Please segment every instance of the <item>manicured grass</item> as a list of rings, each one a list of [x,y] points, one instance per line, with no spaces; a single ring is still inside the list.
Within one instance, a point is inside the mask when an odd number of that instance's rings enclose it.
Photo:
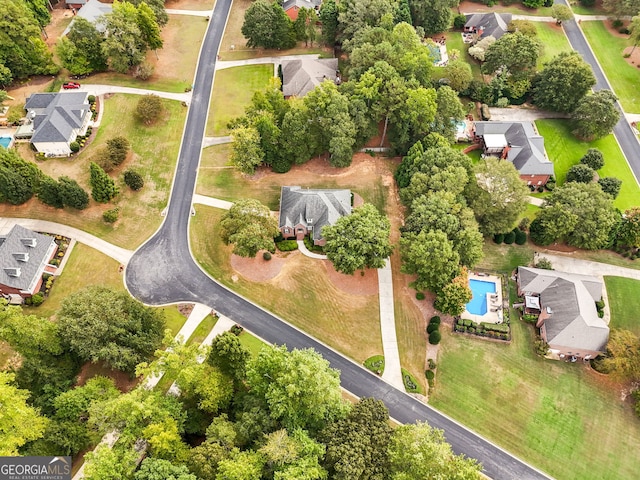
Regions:
[[[371,371],[380,375],[384,373],[385,364],[385,360],[383,355],[375,355],[370,357],[363,362],[364,366]]]
[[[273,64],[251,65],[220,70],[215,73],[214,85],[209,112],[209,119],[207,125],[207,136],[214,136],[228,135],[229,131],[227,125],[229,121],[244,114],[244,109],[250,102],[254,92],[262,90],[267,86],[274,73]]]
[[[599,148],[603,153],[606,165],[598,172],[601,177],[611,176],[622,180],[622,187],[619,195],[614,202],[615,206],[623,210],[640,204],[640,188],[613,135],[609,135],[602,139],[592,142],[584,142],[573,137],[568,120],[546,119],[535,121],[539,133],[544,137],[547,154],[550,160],[554,163],[555,175],[559,184],[564,183],[567,171],[573,165],[579,163],[580,158],[584,155],[589,148]]]
[[[510,245],[503,244],[499,245],[495,244],[492,239],[486,239],[484,245],[484,257],[478,265],[479,268],[509,274],[519,265],[529,265],[533,259],[533,249],[527,244],[519,246],[514,244]]]
[[[215,325],[217,321],[217,317],[213,317],[212,315],[207,315],[197,327],[191,336],[186,342],[188,344],[192,344],[194,343],[201,344],[204,340],[209,334]]]
[[[164,47],[157,51],[157,55],[153,52],[147,53],[147,61],[156,68],[150,79],[145,81],[139,80],[130,75],[126,75],[109,72],[92,75],[85,83],[106,84],[172,92],[182,92],[193,83],[201,43],[208,25],[204,18],[195,16],[183,15],[169,15],[169,21],[162,31],[162,37],[164,41]]]
[[[230,288],[346,354],[358,362],[380,352],[382,345],[379,323],[379,306],[377,296],[372,295],[360,296],[346,294],[331,283],[321,262],[295,253],[290,255],[281,273],[275,278],[267,282],[251,282],[234,273],[230,263],[231,247],[224,245],[219,236],[219,223],[222,212],[211,207],[199,206],[196,216],[191,220],[191,247],[195,257],[207,272]]]
[[[402,368],[401,371],[406,392],[413,393],[424,394],[424,391],[420,384],[414,376],[409,372],[406,369]]]
[[[554,22],[550,23],[540,22],[531,22],[536,26],[538,40],[543,44],[543,51],[538,61],[538,69],[542,68],[543,64],[550,61],[554,57],[560,53],[573,50],[572,49],[564,32],[561,26],[557,26]]]
[[[637,317],[640,310],[640,281],[621,277],[604,276],[611,313],[611,322],[610,327],[630,330],[640,336],[640,318]]]
[[[640,469],[640,456],[621,452],[637,452],[640,447],[640,423],[628,406],[621,403],[616,389],[602,383],[602,379],[587,366],[541,359],[532,352],[533,328],[516,320],[512,324],[513,341],[510,346],[444,333],[438,361],[438,383],[431,396],[431,404],[526,461],[559,479],[623,479],[634,478]]]
[[[164,312],[166,322],[165,324],[165,328],[170,330],[175,337],[184,324],[186,322],[187,318],[179,312],[177,306],[168,306],[166,307],[157,307]]]
[[[609,81],[611,86],[618,97],[624,110],[628,113],[640,113],[640,77],[640,69],[628,64],[623,57],[623,50],[632,44],[628,39],[614,36],[608,31],[602,21],[581,22],[581,27]]]
[[[239,336],[240,343],[248,349],[253,357],[256,357],[262,349],[264,347],[268,345],[264,342],[255,336],[251,334],[244,330]]]
[[[479,80],[484,80],[480,68],[480,63],[469,55],[468,51],[470,44],[465,44],[462,39],[461,31],[449,31],[444,34],[446,40],[446,44],[449,55],[454,48],[459,51],[464,61],[470,64],[471,68],[472,68],[473,78]],[[436,67],[434,70],[434,78],[440,78],[436,73],[441,69]]]
[[[20,207],[0,203],[0,216],[33,218],[54,221],[84,230],[119,246],[134,250],[157,229],[162,220],[161,213],[167,203],[183,130],[186,109],[177,101],[163,100],[164,116],[153,126],[143,126],[134,118],[133,113],[140,96],[117,94],[105,101],[103,118],[94,140],[77,157],[45,160],[37,163],[44,173],[55,178],[65,175],[75,179],[89,192],[89,163],[108,139],[121,135],[128,138],[133,152],[123,164],[111,173],[112,178],[116,178],[121,192],[114,202],[120,210],[120,219],[114,224],[106,224],[102,219],[102,213],[114,204],[98,204],[92,200],[87,210],[57,209],[46,206],[34,198]],[[140,172],[146,181],[142,190],[134,192],[125,185],[121,176],[123,171],[131,167]],[[34,157],[28,148],[20,151],[24,158]]]

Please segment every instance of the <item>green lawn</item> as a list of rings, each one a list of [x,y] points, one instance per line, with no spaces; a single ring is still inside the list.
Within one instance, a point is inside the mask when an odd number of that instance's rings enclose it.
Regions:
[[[543,45],[543,51],[538,61],[538,69],[541,69],[544,63],[548,62],[554,57],[560,53],[567,51],[573,51],[561,26],[557,26],[554,22],[550,23],[540,22],[532,22],[535,26],[537,30],[537,37]]]
[[[253,357],[257,356],[264,346],[269,345],[264,342],[255,336],[251,334],[244,330],[239,336],[240,343],[248,349]]]
[[[608,31],[602,21],[581,22],[581,27],[609,81],[614,91],[619,98],[623,108],[628,113],[640,113],[640,88],[640,69],[628,64],[623,57],[623,50],[632,44],[628,39],[614,36]]]
[[[245,107],[249,104],[254,93],[265,88],[273,76],[274,70],[273,63],[264,65],[252,65],[220,70],[215,73],[214,85],[209,112],[209,118],[206,131],[208,136],[217,136],[226,135],[230,132],[227,126],[229,121],[244,114]]]
[[[185,343],[190,344],[194,343],[201,344],[204,340],[209,334],[217,322],[217,318],[211,315],[207,315],[197,327],[189,339]]]
[[[637,316],[640,311],[640,281],[621,277],[617,277],[605,276],[605,281],[611,314],[611,327],[626,329],[630,330],[640,336],[640,318]]]
[[[616,177],[622,180],[622,187],[619,195],[613,204],[620,209],[624,210],[640,204],[640,189],[613,135],[609,135],[602,139],[592,142],[584,142],[577,139],[572,135],[568,121],[555,119],[539,120],[535,122],[539,132],[544,137],[546,150],[549,158],[554,164],[556,178],[560,184],[564,183],[566,173],[571,166],[578,163],[580,159],[589,148],[598,148],[604,153],[605,165],[598,173],[603,177],[609,176]]]
[[[513,244],[509,245],[502,244],[500,245],[495,244],[491,239],[486,239],[484,246],[484,258],[478,265],[479,268],[509,274],[519,265],[529,265],[533,259],[533,249],[527,244],[521,246]]]
[[[483,79],[480,68],[480,63],[468,54],[468,49],[470,45],[463,42],[461,32],[459,31],[450,31],[444,33],[446,40],[446,44],[449,54],[453,48],[457,50],[462,54],[462,59],[471,65],[474,79],[481,80]],[[440,78],[437,74],[439,69],[437,66],[434,70],[434,78]]]
[[[621,404],[617,390],[602,384],[599,376],[589,370],[587,366],[541,359],[532,352],[533,328],[516,320],[512,325],[513,340],[510,346],[454,335],[445,330],[438,360],[437,386],[429,398],[432,405],[506,449],[558,479],[635,479],[640,468],[640,456],[635,454],[640,448],[640,422],[629,406]]]

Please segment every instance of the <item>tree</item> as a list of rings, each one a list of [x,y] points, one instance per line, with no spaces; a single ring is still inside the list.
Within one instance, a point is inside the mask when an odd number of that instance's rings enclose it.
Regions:
[[[231,161],[243,174],[255,174],[255,169],[263,163],[265,154],[260,145],[261,137],[255,127],[238,127],[232,131],[231,136],[233,141],[232,146]]]
[[[110,163],[116,166],[120,165],[126,158],[129,152],[130,147],[130,143],[124,136],[118,136],[107,140],[106,144],[106,148],[108,157]]]
[[[91,195],[94,200],[101,203],[107,203],[113,199],[119,192],[119,190],[115,183],[102,168],[92,161],[90,164],[90,182],[92,189]]]
[[[63,208],[64,204],[60,195],[60,187],[58,182],[54,179],[47,176],[43,176],[40,181],[37,188],[37,195],[39,200],[45,204],[57,208]]]
[[[55,418],[60,421],[85,422],[88,420],[90,406],[95,402],[104,402],[115,398],[121,394],[111,378],[98,376],[90,378],[85,385],[77,387],[62,393],[54,400],[55,413]]]
[[[142,2],[137,7],[137,16],[136,21],[144,42],[150,50],[156,50],[163,47],[163,41],[161,37],[160,28],[153,11],[147,3]]]
[[[640,3],[636,0],[629,0],[625,1],[621,0],[603,0],[603,6],[605,10],[614,14],[616,18],[620,18],[625,16],[629,16],[638,15],[638,12],[640,12]]]
[[[38,22],[41,27],[44,27],[49,24],[51,20],[51,16],[49,11],[47,7],[47,0],[26,0],[27,5],[34,15]]]
[[[463,119],[465,115],[465,111],[463,106],[459,99],[458,94],[449,86],[444,85],[437,90],[436,99],[437,108],[434,120],[435,124],[431,126],[431,131],[438,133],[453,143],[455,140],[455,122]]]
[[[332,422],[321,432],[320,437],[327,448],[324,464],[330,473],[330,478],[338,480],[373,478],[385,478],[389,468],[387,452],[392,432],[389,422],[388,410],[382,401],[371,398],[363,398],[356,403],[347,417]]]
[[[452,15],[451,8],[458,5],[458,0],[429,0],[425,1],[413,0],[409,0],[409,4],[411,8],[411,15],[415,26],[423,28],[426,35],[431,35],[445,31],[449,28],[452,20]]]
[[[137,191],[141,189],[144,185],[144,180],[141,174],[134,170],[129,169],[124,172],[123,177],[125,184],[131,188],[132,190]]]
[[[468,62],[459,59],[449,62],[446,66],[442,68],[441,79],[441,83],[446,80],[446,84],[457,92],[461,92],[467,88],[473,78],[471,67]]]
[[[78,210],[84,210],[88,205],[89,201],[89,197],[87,193],[76,181],[65,176],[61,176],[58,180],[60,198],[64,206],[68,206]]]
[[[162,339],[164,326],[164,317],[157,311],[145,306],[124,292],[117,292],[104,287],[95,286],[85,288],[67,297],[57,315],[63,341],[69,349],[84,360],[94,362],[102,361],[109,367],[131,373],[137,364],[147,359],[160,345]]]
[[[197,480],[196,476],[190,473],[187,467],[183,465],[174,465],[171,461],[149,457],[143,460],[138,471],[134,475],[134,480]]]
[[[84,458],[84,478],[87,480],[102,480],[106,479],[115,480],[130,480],[133,476],[137,459],[139,455],[133,448],[122,451],[113,449],[105,444],[99,444],[94,450],[87,453]]]
[[[75,44],[70,41],[68,37],[61,37],[56,44],[56,52],[61,62],[63,67],[67,69],[71,75],[87,75],[93,71],[85,54],[78,49]]]
[[[391,440],[389,450],[390,467],[389,472],[391,480],[400,480],[412,478],[444,478],[462,480],[478,480],[482,478],[481,467],[476,460],[467,458],[462,455],[454,455],[450,445],[446,443],[442,430],[433,429],[427,423],[419,422],[417,424],[403,425],[394,430]]]
[[[319,431],[332,421],[345,416],[348,408],[346,403],[342,400],[339,377],[339,372],[329,367],[329,363],[312,349],[287,351],[286,346],[263,348],[257,357],[253,358],[248,365],[247,376],[251,394],[265,401],[271,418],[277,421],[289,431],[299,428],[306,429],[311,433]]]
[[[64,67],[71,70],[69,67],[85,69],[89,72],[103,71],[107,69],[107,60],[102,47],[105,39],[103,34],[99,31],[93,23],[81,17],[75,17],[69,32],[65,38],[73,45],[73,49],[69,48],[64,57],[58,52]],[[73,54],[76,57],[69,57]],[[63,38],[61,43],[65,43]]]
[[[598,183],[603,191],[604,192],[610,195],[615,199],[619,195],[622,183],[622,180],[615,177],[603,177],[598,180]]]
[[[135,5],[139,8],[142,3],[146,3],[153,13],[155,20],[160,27],[166,25],[169,19],[168,15],[165,9],[165,0],[126,0]]]
[[[622,216],[622,221],[618,230],[616,243],[623,246],[636,247],[640,246],[640,207],[633,207],[633,208],[626,210]]]
[[[606,355],[596,362],[602,371],[612,374],[623,380],[630,381],[637,381],[640,377],[640,340],[637,335],[628,330],[618,329],[612,329],[609,336]]]
[[[468,281],[468,270],[464,266],[458,275],[448,284],[443,287],[441,292],[437,297],[434,306],[442,313],[454,316],[459,316],[465,309],[465,305],[471,301],[472,293]]]
[[[595,148],[589,148],[585,154],[580,160],[580,163],[587,165],[595,171],[600,170],[604,165],[604,157],[602,153],[599,149]]]
[[[141,97],[136,106],[135,115],[144,125],[150,125],[158,120],[163,110],[162,100],[157,95],[149,94]]]
[[[0,149],[0,201],[8,202],[14,205],[19,205],[29,200],[35,192],[40,179],[42,177],[42,173],[34,163],[26,161],[19,156],[16,150]]]
[[[255,0],[246,11],[244,17],[244,22],[241,29],[242,33],[247,40],[247,46],[251,48],[282,49],[288,49],[295,46],[295,34],[292,22],[286,14],[279,2],[270,3],[268,0]]]
[[[632,43],[633,47],[630,53],[632,54],[637,46],[640,45],[640,15],[637,15],[632,18],[630,23],[628,27],[629,33],[629,37]]]
[[[595,84],[596,80],[590,66],[585,62],[580,54],[573,52],[563,52],[553,58],[535,78],[533,84],[533,100],[536,105],[543,109],[561,112],[570,112],[574,110],[580,101]]]
[[[225,243],[234,245],[234,254],[246,257],[254,257],[261,248],[274,253],[275,245],[273,239],[279,232],[276,220],[271,215],[269,209],[258,201],[253,199],[237,201],[223,216],[220,223],[221,227],[220,235]]]
[[[338,9],[335,0],[328,0],[323,2],[322,3],[319,13],[319,17],[322,27],[322,39],[325,44],[331,47],[335,46],[336,39],[338,32]]]
[[[43,354],[54,355],[58,355],[62,353],[63,349],[60,343],[58,325],[50,320],[44,319],[31,315],[23,315],[21,307],[6,305],[6,300],[0,310],[0,339],[10,344],[12,348],[24,357],[35,357]]]
[[[481,230],[485,236],[501,233],[511,230],[514,224],[520,215],[526,208],[529,191],[525,184],[521,181],[519,173],[511,162],[492,158],[488,158],[474,166],[475,182],[470,182],[467,197],[470,206],[473,210]]]
[[[574,17],[572,10],[568,6],[561,4],[554,4],[552,7],[551,15],[556,21],[557,26],[563,23],[561,22],[572,20]]]
[[[588,141],[596,140],[610,134],[620,117],[620,113],[616,106],[617,99],[611,91],[607,90],[600,90],[584,97],[579,101],[572,115],[573,134],[579,138]]]
[[[105,39],[102,45],[103,54],[108,60],[109,67],[119,73],[127,73],[129,69],[143,62],[148,46],[138,23],[138,9],[130,1],[115,2],[111,13],[104,15]]]
[[[512,20],[507,27],[507,32],[512,33],[519,32],[525,35],[532,37],[537,37],[537,29],[534,23],[530,21],[526,20]]]
[[[365,27],[379,27],[385,18],[392,22],[394,13],[395,5],[387,0],[350,0],[343,2],[339,2],[339,15],[338,15],[340,34],[340,38],[343,44],[347,41],[355,37],[358,32],[367,28]]]
[[[479,41],[474,45],[470,47],[468,51],[469,55],[479,61],[483,62],[485,59],[487,50],[493,45],[496,41],[495,37],[491,36],[486,36]]]
[[[408,0],[400,0],[396,10],[394,19],[394,23],[401,23],[403,22],[411,25],[413,24],[413,20],[411,16],[410,6]]]
[[[589,183],[593,182],[595,171],[589,166],[581,163],[572,166],[569,169],[566,176],[566,181],[568,182]]]
[[[390,224],[387,218],[380,214],[372,204],[366,204],[354,209],[350,215],[339,218],[334,225],[324,226],[322,234],[326,241],[324,248],[328,258],[337,270],[348,275],[353,274],[356,270],[368,268],[382,268],[393,249],[389,240],[390,230]]]
[[[224,332],[213,339],[207,360],[210,365],[217,367],[220,371],[234,380],[237,384],[245,379],[247,363],[250,357],[250,353],[246,347],[242,344],[237,336],[230,332]]]
[[[13,384],[15,375],[0,371],[0,403],[2,407],[2,415],[0,415],[0,430],[2,434],[0,438],[0,455],[7,456],[17,456],[19,447],[30,441],[36,440],[42,436],[47,424],[47,419],[39,414],[38,410],[28,405],[27,400],[30,392],[16,388]]]
[[[230,457],[221,460],[218,465],[218,473],[215,480],[260,480],[262,477],[261,473],[264,465],[264,459],[260,453],[253,451],[240,451],[235,448]]]
[[[292,480],[302,478],[308,480],[322,480],[327,478],[327,472],[320,465],[320,460],[323,456],[325,449],[323,445],[311,439],[304,430],[296,429],[290,435],[286,430],[282,429],[265,435],[264,445],[258,450],[265,460],[265,469],[268,473],[261,478],[275,478],[281,480]]]
[[[485,59],[481,69],[486,73],[493,73],[499,70],[509,74],[516,79],[526,78],[530,76],[531,72],[535,71],[536,64],[541,52],[541,43],[536,39],[518,32],[511,34],[505,34],[486,49]]]

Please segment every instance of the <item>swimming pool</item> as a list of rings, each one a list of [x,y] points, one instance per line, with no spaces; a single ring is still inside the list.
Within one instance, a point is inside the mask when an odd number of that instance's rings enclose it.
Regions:
[[[476,315],[485,315],[488,309],[487,302],[487,293],[496,293],[496,284],[491,281],[485,281],[473,279],[469,279],[469,284],[470,288],[472,291],[472,300],[466,304],[466,310],[470,313]]]
[[[465,133],[466,129],[466,123],[463,121],[456,121],[455,124],[456,130],[459,135],[463,135]]]
[[[0,146],[1,146],[6,149],[8,148],[11,142],[11,137],[0,137]]]

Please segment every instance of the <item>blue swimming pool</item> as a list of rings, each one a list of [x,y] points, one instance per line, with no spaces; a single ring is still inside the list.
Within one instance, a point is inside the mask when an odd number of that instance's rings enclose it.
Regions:
[[[466,129],[466,123],[463,121],[456,121],[455,124],[457,133],[460,134],[464,134]]]
[[[7,148],[8,148],[11,142],[11,137],[0,137],[0,146],[1,146],[6,149]]]
[[[486,314],[488,309],[486,293],[496,293],[496,286],[495,282],[470,279],[469,282],[470,289],[472,290],[472,300],[466,304],[466,308],[469,313],[476,315],[482,315]]]

